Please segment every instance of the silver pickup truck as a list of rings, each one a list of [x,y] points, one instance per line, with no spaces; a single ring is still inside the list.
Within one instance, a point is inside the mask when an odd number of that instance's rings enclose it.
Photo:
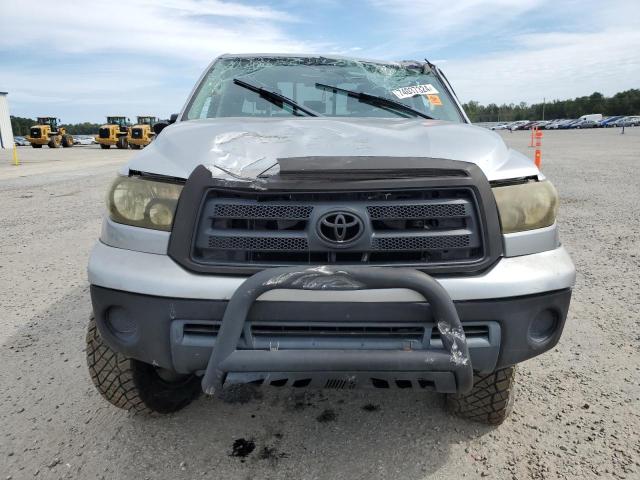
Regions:
[[[445,75],[430,62],[380,62],[327,55],[222,55],[207,68],[180,113],[154,127],[158,138],[121,169],[108,193],[108,211],[88,266],[94,315],[89,322],[86,357],[96,389],[111,403],[128,411],[168,413],[184,407],[201,393],[215,394],[232,385],[346,389],[361,388],[430,390],[446,394],[448,410],[467,419],[500,424],[512,408],[515,365],[555,346],[563,330],[575,277],[574,265],[559,240],[556,219],[559,198],[553,186],[528,158],[508,148],[496,133],[471,125]]]

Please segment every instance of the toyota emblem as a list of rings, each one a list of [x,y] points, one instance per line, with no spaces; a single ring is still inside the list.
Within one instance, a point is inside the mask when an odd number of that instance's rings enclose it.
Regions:
[[[357,216],[351,213],[339,211],[327,213],[320,217],[318,224],[318,231],[321,238],[327,242],[333,244],[346,244],[351,242],[360,237],[364,230],[364,226],[362,220]]]

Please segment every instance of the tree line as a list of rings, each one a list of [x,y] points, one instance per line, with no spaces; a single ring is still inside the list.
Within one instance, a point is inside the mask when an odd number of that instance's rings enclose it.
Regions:
[[[471,101],[463,105],[466,112],[472,122],[479,122],[529,120],[539,120],[543,118],[543,110],[545,119],[567,118],[565,119],[577,118],[585,114],[600,113],[606,116],[623,115],[635,115],[640,114],[640,89],[630,89],[616,94],[611,97],[606,97],[597,91],[590,95],[567,100],[557,100],[529,105],[524,102],[517,104],[506,104],[498,105],[494,103],[487,105],[481,105],[476,101]]]
[[[81,122],[83,123],[71,124],[62,124],[59,126],[66,128],[67,133],[74,135],[86,135],[97,134],[100,124],[88,122]],[[35,119],[20,117],[10,116],[14,136],[28,136],[30,127],[37,123]]]
[[[640,89],[630,89],[616,94],[611,97],[606,97],[597,91],[590,95],[567,100],[557,100],[529,105],[525,102],[498,105],[494,103],[485,106],[476,101],[470,101],[462,106],[472,122],[512,121],[529,119],[530,120],[548,119],[565,118],[577,118],[585,114],[600,113],[606,116],[623,115],[635,115],[640,114]],[[61,124],[66,128],[68,133],[75,135],[82,134],[96,134],[101,124],[87,122],[73,124]],[[14,135],[28,135],[30,127],[36,123],[35,119],[11,116],[11,121]]]

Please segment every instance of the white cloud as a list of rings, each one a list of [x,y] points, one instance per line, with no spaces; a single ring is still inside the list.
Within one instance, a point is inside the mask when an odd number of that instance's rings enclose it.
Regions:
[[[440,62],[463,102],[472,99],[485,103],[536,102],[546,99],[563,99],[590,94],[596,91],[609,95],[628,88],[637,88],[640,77],[640,2],[613,0],[607,2],[587,1],[552,2],[548,0],[460,0],[430,0],[422,2],[411,0],[371,0],[372,4],[393,19],[387,29],[400,37],[375,47],[373,52],[385,57],[398,56],[398,52],[423,52],[428,56],[448,49],[455,52]],[[485,42],[482,51],[475,48],[477,42]]]
[[[10,92],[12,105],[25,115],[36,115],[41,104],[49,103],[63,111],[72,111],[69,121],[86,120],[87,110],[80,106],[92,104],[100,107],[87,118],[95,120],[109,111],[101,112],[103,106],[107,105],[131,115],[134,108],[166,115],[179,109],[201,70],[215,57],[225,52],[302,52],[321,48],[291,37],[281,26],[298,21],[294,15],[266,6],[258,6],[229,1],[207,0],[133,0],[121,3],[66,0],[38,3],[37,15],[20,0],[2,0],[0,20],[0,52],[21,53],[20,61],[14,61],[10,69],[0,75],[1,86]],[[42,84],[51,86],[44,93]]]
[[[637,88],[640,77],[640,31],[618,29],[591,33],[571,34],[554,33],[544,34],[531,34],[515,38],[512,51],[472,59],[450,60],[446,65],[446,72],[463,100],[475,99],[483,103],[540,102],[544,96],[548,99],[563,99],[590,94],[596,91],[609,95],[630,88]]]
[[[264,51],[301,51],[309,47],[305,43],[288,37],[278,26],[278,22],[293,21],[292,15],[265,7],[255,7],[231,2],[183,0],[146,0],[128,1],[116,8],[112,2],[93,2],[89,7],[86,2],[72,0],[53,2],[44,2],[38,5],[38,14],[25,7],[23,1],[13,0],[4,0],[0,26],[3,33],[0,37],[0,49],[44,46],[48,51],[60,53],[134,53],[188,59],[202,63],[221,53],[229,51],[242,52],[254,50],[258,47]]]
[[[499,36],[507,33],[506,26],[515,19],[540,8],[550,0],[426,0],[422,1],[410,0],[370,0],[372,6],[382,12],[388,20],[378,33],[377,37],[382,37],[386,39],[375,47],[372,53],[383,57],[404,58],[417,52],[427,54],[473,38],[481,38],[486,35]]]

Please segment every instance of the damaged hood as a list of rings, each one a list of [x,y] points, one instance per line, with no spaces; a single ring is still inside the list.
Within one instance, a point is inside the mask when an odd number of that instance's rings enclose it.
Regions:
[[[285,119],[257,118],[220,118],[179,122],[168,127],[147,147],[139,153],[120,172],[126,174],[132,170],[187,179],[197,166],[204,165],[218,178],[253,179],[266,171],[268,175],[277,172],[277,159],[286,157],[361,156],[419,157],[465,161],[478,165],[490,181],[536,175],[539,171],[527,157],[508,148],[498,134],[484,128],[463,124],[421,119],[353,118],[345,119],[314,117],[298,117]]]

